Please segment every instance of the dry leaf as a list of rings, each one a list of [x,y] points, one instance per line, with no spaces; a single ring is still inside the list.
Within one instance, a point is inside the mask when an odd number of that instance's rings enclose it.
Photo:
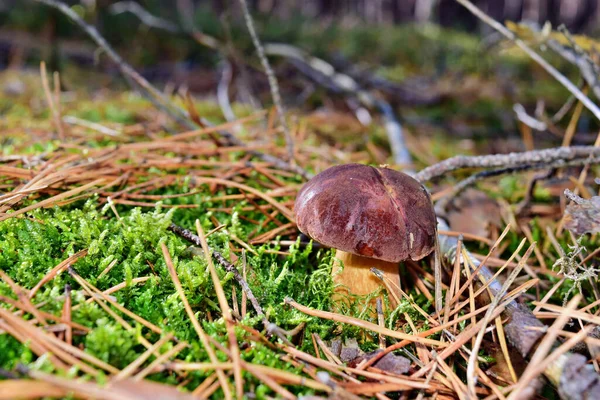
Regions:
[[[454,207],[449,211],[448,216],[449,223],[455,231],[472,234],[483,237],[489,237],[489,232],[490,225],[500,227],[502,223],[501,210],[497,202],[493,199],[483,192],[475,189],[466,189],[454,202]]]
[[[565,193],[573,202],[567,205],[565,212],[565,227],[577,236],[587,233],[600,233],[600,196],[595,196],[588,200],[582,198],[573,194],[568,189]]]
[[[346,363],[351,361],[365,353],[359,348],[357,340],[353,338],[349,338],[342,344],[341,339],[335,339],[331,341],[329,347],[333,354],[340,358],[341,361]]]
[[[369,353],[364,353],[359,347],[355,338],[347,339],[343,345],[340,339],[332,340],[329,346],[333,353],[337,356],[350,367],[355,367],[364,361],[369,360],[384,350],[379,349]],[[403,375],[409,371],[411,363],[407,358],[390,353],[388,353],[375,363],[373,367],[392,374]]]
[[[395,375],[404,375],[410,370],[411,361],[404,357],[396,355],[392,353],[388,353],[375,363],[373,367]],[[384,350],[378,349],[374,351],[358,357],[347,364],[351,367],[355,367],[364,361],[368,361]]]

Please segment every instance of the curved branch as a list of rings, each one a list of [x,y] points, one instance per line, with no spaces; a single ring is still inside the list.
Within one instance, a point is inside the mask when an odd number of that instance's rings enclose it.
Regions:
[[[468,168],[515,168],[530,165],[545,165],[547,166],[560,161],[565,162],[588,157],[600,157],[600,147],[590,146],[572,146],[570,147],[561,147],[539,150],[502,154],[479,156],[455,156],[423,169],[415,175],[416,179],[422,182],[426,182],[450,172],[461,169]]]

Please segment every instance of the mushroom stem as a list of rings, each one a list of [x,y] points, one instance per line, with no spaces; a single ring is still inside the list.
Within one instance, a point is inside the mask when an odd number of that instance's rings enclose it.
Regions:
[[[367,295],[385,286],[387,286],[369,270],[372,268],[376,268],[383,272],[384,276],[392,283],[400,287],[399,263],[395,262],[389,262],[377,259],[360,256],[339,250],[336,250],[336,261],[332,269],[333,281],[337,286],[335,290],[339,297],[343,298],[349,295]],[[390,296],[390,301],[393,307],[397,306],[394,296]],[[386,285],[399,296],[399,294],[394,285]]]

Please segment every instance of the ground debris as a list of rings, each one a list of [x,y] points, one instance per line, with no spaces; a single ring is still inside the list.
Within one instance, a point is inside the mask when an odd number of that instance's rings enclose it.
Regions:
[[[600,196],[594,196],[590,199],[583,199],[567,189],[565,191],[565,196],[573,202],[568,205],[565,211],[565,227],[577,236],[587,233],[600,233]]]

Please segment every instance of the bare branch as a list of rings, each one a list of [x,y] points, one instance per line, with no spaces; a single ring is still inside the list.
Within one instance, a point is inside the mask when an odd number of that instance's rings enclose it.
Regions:
[[[392,152],[394,163],[405,166],[405,172],[411,173],[412,159],[405,142],[405,138],[400,124],[394,114],[393,108],[384,100],[376,97],[370,92],[362,88],[353,77],[336,71],[334,67],[326,61],[312,56],[293,46],[284,44],[269,44],[264,47],[267,54],[281,56],[288,59],[302,72],[319,84],[337,93],[343,93],[353,96],[366,107],[375,107],[379,109],[384,118],[386,131]]]
[[[513,168],[536,165],[543,166],[548,166],[558,162],[567,162],[588,157],[600,157],[600,148],[593,146],[573,146],[569,147],[561,147],[523,152],[515,152],[506,154],[502,154],[478,156],[458,156],[452,157],[423,169],[416,174],[415,178],[421,182],[425,182],[453,171],[466,168]]]
[[[110,12],[116,15],[129,12],[135,15],[143,24],[147,26],[164,30],[174,33],[177,33],[181,31],[177,25],[165,19],[154,16],[135,1],[123,1],[112,4],[109,8]]]
[[[547,40],[546,43],[550,48],[566,60],[578,67],[583,78],[592,89],[597,98],[600,98],[600,84],[598,76],[600,72],[600,68],[588,54],[580,48],[565,27],[561,25],[560,30],[570,42],[570,47],[564,46],[557,41],[552,39]]]
[[[452,192],[445,197],[439,200],[436,205],[436,212],[441,215],[444,215],[448,208],[452,203],[452,201],[458,197],[462,191],[479,181],[484,179],[531,170],[551,169],[574,166],[580,166],[594,164],[600,164],[600,157],[593,157],[591,158],[584,158],[568,161],[560,160],[550,163],[544,163],[527,165],[484,171],[474,174],[453,186]]]
[[[77,25],[115,62],[122,74],[129,78],[137,85],[150,95],[150,100],[164,109],[168,110],[168,114],[179,123],[191,129],[197,128],[189,119],[186,112],[173,104],[158,90],[153,86],[131,66],[117,53],[112,48],[96,28],[86,23],[79,15],[63,2],[55,0],[32,0],[34,1],[57,9],[73,21]]]
[[[285,119],[285,115],[277,79],[271,67],[257,33],[255,29],[254,23],[247,4],[246,0],[238,0],[242,8],[246,24],[256,50],[268,80],[274,105],[277,112],[279,121],[283,129],[288,152],[288,156],[289,160],[292,160],[294,156],[294,145],[290,130]]]
[[[230,62],[226,58],[223,62],[223,66],[221,70],[221,77],[218,84],[217,89],[217,100],[223,114],[226,120],[230,122],[235,120],[236,118],[235,114],[231,106],[231,103],[229,97],[229,89],[230,83],[232,79],[232,67]]]
[[[269,323],[261,307],[249,286],[237,269],[236,267],[229,262],[218,252],[211,249],[212,255],[217,261],[227,272],[231,273],[248,297],[258,316],[262,318],[265,328],[269,327]],[[198,246],[201,246],[200,238],[192,232],[175,224],[171,224],[168,229],[181,237]]]
[[[517,103],[513,105],[513,110],[520,121],[531,128],[540,131],[544,131],[548,128],[546,123],[535,118],[529,115],[526,111],[522,104]]]
[[[213,249],[209,248],[212,256],[225,271],[232,274],[234,278],[238,283],[250,301],[255,311],[260,318],[266,331],[270,334],[274,334],[287,345],[292,345],[285,336],[288,332],[279,327],[275,323],[270,323],[263,310],[247,282],[234,265],[229,262],[221,253]],[[189,230],[175,224],[172,224],[167,228],[174,233],[197,246],[201,246],[201,241],[200,237]]]

